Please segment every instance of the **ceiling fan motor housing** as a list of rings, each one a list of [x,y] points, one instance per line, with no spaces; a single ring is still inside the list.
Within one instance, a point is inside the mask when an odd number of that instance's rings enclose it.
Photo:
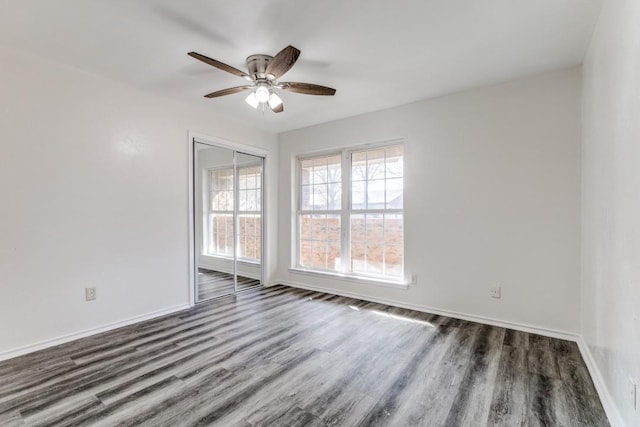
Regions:
[[[252,55],[247,58],[246,62],[249,73],[255,80],[272,80],[276,77],[272,75],[267,75],[266,70],[269,63],[274,57],[267,55],[256,54],[258,55]]]

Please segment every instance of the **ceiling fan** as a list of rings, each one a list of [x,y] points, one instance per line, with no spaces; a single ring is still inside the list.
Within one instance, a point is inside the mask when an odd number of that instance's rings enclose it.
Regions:
[[[213,98],[232,94],[248,90],[252,91],[245,101],[254,108],[267,105],[275,113],[279,113],[284,110],[281,98],[276,94],[275,89],[282,89],[290,92],[313,95],[322,95],[331,96],[335,94],[335,89],[315,84],[294,82],[279,82],[278,79],[291,69],[300,55],[300,50],[292,46],[287,46],[274,56],[259,54],[249,56],[246,61],[248,73],[208,57],[195,52],[189,52],[188,55],[212,66],[248,80],[251,84],[229,88],[206,94],[205,98]]]

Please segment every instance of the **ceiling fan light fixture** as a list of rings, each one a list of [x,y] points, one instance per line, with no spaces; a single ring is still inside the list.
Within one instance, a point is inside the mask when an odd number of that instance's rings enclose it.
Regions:
[[[279,96],[272,92],[269,97],[268,102],[269,108],[274,109],[282,104],[282,100]]]
[[[270,92],[268,88],[265,86],[261,85],[259,86],[258,86],[255,92],[255,96],[258,102],[263,103],[268,101],[270,96]]]
[[[253,92],[251,92],[247,97],[245,100],[249,105],[255,109],[259,106],[260,102],[256,96],[257,95]]]
[[[284,111],[283,102],[278,95],[274,93],[274,89],[310,95],[324,95],[331,96],[335,94],[335,89],[315,84],[298,82],[280,82],[279,80],[296,62],[300,54],[300,50],[289,45],[273,56],[261,54],[249,56],[246,60],[248,73],[211,58],[195,52],[189,52],[188,55],[202,62],[226,72],[249,80],[252,84],[238,86],[216,91],[205,95],[206,98],[214,98],[246,91],[251,91],[245,100],[254,110],[259,108],[264,112],[267,106],[275,113],[280,113]]]

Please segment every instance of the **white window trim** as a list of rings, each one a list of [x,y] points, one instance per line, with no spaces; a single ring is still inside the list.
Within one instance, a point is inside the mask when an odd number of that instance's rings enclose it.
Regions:
[[[363,209],[351,209],[351,190],[352,186],[351,173],[351,152],[400,145],[404,146],[404,139],[391,140],[312,152],[294,155],[295,175],[293,181],[294,193],[295,228],[292,233],[293,243],[292,265],[289,269],[290,272],[320,277],[338,278],[359,283],[372,284],[403,289],[407,289],[409,285],[415,283],[413,275],[409,274],[405,264],[405,257],[403,256],[403,277],[398,279],[387,276],[349,272],[347,263],[350,258],[350,227],[346,226],[352,214],[365,213],[401,213],[404,219],[405,209]],[[332,214],[341,216],[341,253],[340,270],[303,267],[300,262],[300,232],[301,228],[300,219],[303,214]],[[342,179],[342,206],[347,207],[340,210],[315,211],[302,210],[301,183],[301,160],[332,155],[341,155]],[[403,231],[403,255],[405,249],[404,229]],[[405,176],[403,172],[403,184]]]

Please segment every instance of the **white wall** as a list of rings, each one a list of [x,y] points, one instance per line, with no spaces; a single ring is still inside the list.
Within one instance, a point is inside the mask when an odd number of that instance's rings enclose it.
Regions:
[[[583,137],[583,260],[582,313],[583,335],[595,360],[598,370],[617,409],[629,426],[640,426],[640,407],[634,413],[631,402],[629,377],[640,385],[640,3],[636,0],[610,0],[605,3],[584,64]]]
[[[285,133],[280,135],[280,251],[278,277],[283,281],[375,298],[572,333],[579,332],[580,222],[580,69],[574,68],[509,83],[425,101]],[[305,275],[289,271],[291,248],[291,226],[294,216],[291,191],[292,159],[296,154],[335,147],[379,141],[393,138],[405,138],[405,238],[406,270],[417,275],[417,283],[404,290]],[[489,286],[502,285],[502,300],[489,298]]]
[[[74,69],[53,64],[3,49],[0,53],[0,211],[0,358],[12,350],[92,328],[188,303],[188,131],[195,131],[269,150],[267,192],[274,192],[277,142],[275,137],[214,113],[136,91],[115,82]],[[269,237],[277,234],[276,205],[269,206]],[[97,301],[84,302],[84,288],[88,286],[97,286]],[[275,268],[275,238],[269,243],[272,263],[266,267],[268,281]]]

